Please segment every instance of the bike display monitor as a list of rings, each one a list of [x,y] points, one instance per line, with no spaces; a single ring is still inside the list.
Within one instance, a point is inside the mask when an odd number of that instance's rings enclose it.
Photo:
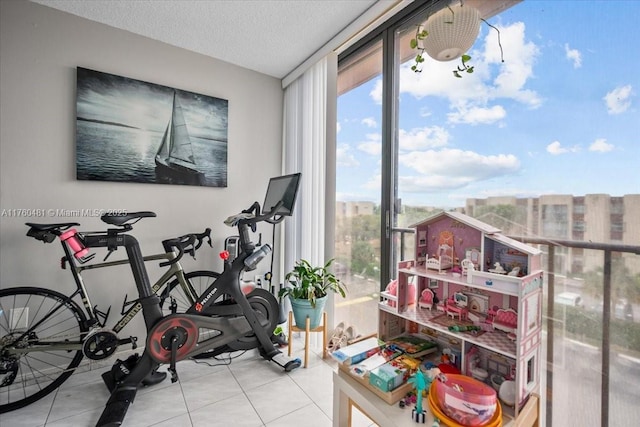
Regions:
[[[293,210],[295,203],[301,174],[298,173],[287,175],[278,177],[274,177],[270,179],[262,209],[263,209],[263,214],[269,213],[279,202],[283,202],[282,206],[273,215],[288,216],[292,215]]]

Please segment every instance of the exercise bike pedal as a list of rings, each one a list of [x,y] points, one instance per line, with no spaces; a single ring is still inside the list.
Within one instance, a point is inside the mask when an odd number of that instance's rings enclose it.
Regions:
[[[178,374],[176,368],[176,363],[178,344],[178,339],[174,335],[171,339],[171,348],[170,365],[168,369],[171,375],[171,382],[174,383],[179,380]]]
[[[298,358],[292,359],[286,356],[282,353],[278,353],[270,359],[272,361],[282,367],[286,371],[284,372],[289,372],[301,366],[301,360]]]

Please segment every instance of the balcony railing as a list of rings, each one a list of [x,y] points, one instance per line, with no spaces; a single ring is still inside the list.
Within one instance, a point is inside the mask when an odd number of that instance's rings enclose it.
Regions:
[[[594,250],[602,252],[602,333],[600,353],[601,357],[600,375],[601,379],[600,402],[600,427],[606,427],[610,426],[610,405],[611,363],[610,359],[611,349],[612,263],[612,254],[615,253],[640,255],[640,246],[630,245],[610,244],[537,238],[517,236],[509,236],[514,239],[528,244],[541,245],[543,252],[546,246],[546,270],[549,275],[546,282],[547,300],[545,316],[547,320],[546,329],[547,362],[546,371],[546,384],[547,394],[542,398],[546,400],[546,426],[553,426],[553,411],[554,403],[553,394],[554,386],[553,367],[556,366],[554,358],[555,327],[556,317],[554,300],[556,280],[556,269],[555,264],[557,248],[571,248],[585,250]],[[637,410],[636,405],[628,410]],[[575,378],[576,382],[580,382],[580,378]],[[619,425],[617,422],[611,425]],[[578,407],[571,410],[576,411]],[[592,425],[597,425],[594,421]]]

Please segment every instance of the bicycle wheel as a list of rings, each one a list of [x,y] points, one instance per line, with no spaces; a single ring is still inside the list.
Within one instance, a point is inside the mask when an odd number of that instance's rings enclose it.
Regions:
[[[185,290],[176,278],[171,282],[160,292],[161,306],[164,316],[172,313],[171,304],[175,300],[175,313],[184,313],[194,303],[196,298],[202,294],[221,274],[209,271],[195,271],[184,274],[191,289]]]
[[[75,302],[59,292],[35,287],[18,287],[0,290],[0,414],[26,406],[40,399],[61,385],[74,371],[82,359],[82,341],[87,332],[86,317]]]

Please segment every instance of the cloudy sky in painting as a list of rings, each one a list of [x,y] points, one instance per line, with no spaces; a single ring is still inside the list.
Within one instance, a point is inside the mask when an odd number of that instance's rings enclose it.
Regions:
[[[640,83],[638,55],[633,55],[636,21],[640,14],[640,2],[622,1],[584,1],[524,1],[488,21],[500,30],[504,58],[502,62],[495,32],[483,23],[479,37],[469,53],[476,71],[457,80],[451,74],[458,62],[438,62],[428,58],[420,74],[410,71],[411,60],[400,66],[398,156],[399,194],[405,204],[451,207],[463,206],[466,198],[497,196],[535,197],[545,194],[568,194],[579,195],[603,193],[615,196],[640,193],[640,115],[638,111]],[[382,82],[379,76],[340,96],[338,103],[338,179],[337,184],[338,200],[380,200]]]
[[[228,100],[216,98],[124,77],[78,67],[77,88],[77,118],[110,122],[151,131],[164,132],[171,115],[174,90],[182,110],[190,136],[227,141]]]

